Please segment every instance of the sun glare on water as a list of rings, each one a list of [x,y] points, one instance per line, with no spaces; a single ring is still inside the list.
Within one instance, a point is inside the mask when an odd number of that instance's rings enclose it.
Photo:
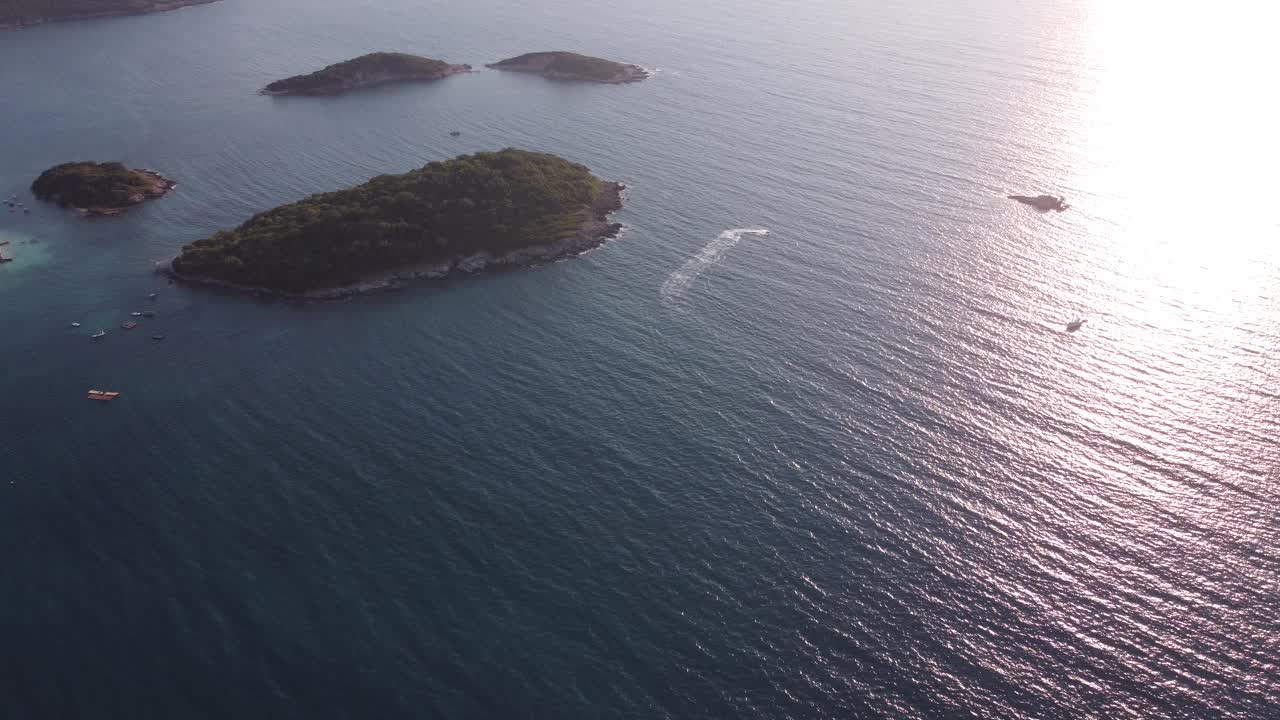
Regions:
[[[1280,102],[1275,99],[1275,70],[1280,67],[1280,53],[1272,35],[1280,23],[1280,11],[1271,3],[1172,3],[1095,1],[1088,8],[1079,104],[1082,109],[1070,138],[1076,164],[1067,177],[1069,185],[1078,189],[1093,232],[1106,240],[1114,255],[1113,269],[1128,279],[1132,295],[1177,295],[1177,304],[1230,316],[1230,323],[1267,322],[1259,298],[1275,299],[1280,288],[1280,227],[1275,210],[1280,191]]]
[[[1061,244],[1044,265],[1089,324],[1075,339],[1081,346],[1070,362],[1083,401],[1067,413],[1107,436],[1182,463],[1212,478],[1239,472],[1226,469],[1231,452],[1209,446],[1210,438],[1232,437],[1249,414],[1264,412],[1280,363],[1275,343],[1280,336],[1280,179],[1280,102],[1275,97],[1275,71],[1280,68],[1280,44],[1271,37],[1280,25],[1280,7],[1265,3],[1171,3],[1082,1],[1071,98],[1061,105],[1063,135],[1054,139],[1056,168],[1073,208],[1053,220]],[[1139,465],[1121,465],[1093,471],[1136,495],[1150,493],[1175,512],[1228,517],[1228,509],[1200,496],[1185,477],[1144,473]]]

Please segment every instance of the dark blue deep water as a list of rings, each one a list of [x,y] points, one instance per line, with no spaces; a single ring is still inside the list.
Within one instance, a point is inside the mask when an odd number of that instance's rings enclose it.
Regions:
[[[1280,718],[1280,229],[1276,216],[1273,9],[1063,0],[724,2],[717,0],[475,2],[229,0],[177,12],[0,33],[0,190],[35,209],[1,216],[0,279],[0,718],[181,718]],[[538,269],[479,275],[336,304],[290,304],[167,286],[150,269],[185,244],[277,204],[466,152],[508,146],[555,152],[629,185],[622,237],[591,254]],[[522,52],[559,47],[636,62],[656,71],[639,86],[575,86],[492,72],[333,98],[264,98],[254,92],[269,81],[374,50],[403,50],[478,65]],[[121,160],[178,178],[178,193],[115,220],[84,221],[32,200],[25,187],[45,167],[72,159]],[[1069,195],[1071,211],[1046,216],[1003,197],[1045,191]],[[133,334],[116,329],[132,310],[158,312]],[[114,404],[86,402],[91,387],[122,391]],[[1090,320],[1079,334],[1062,332],[1074,316]]]

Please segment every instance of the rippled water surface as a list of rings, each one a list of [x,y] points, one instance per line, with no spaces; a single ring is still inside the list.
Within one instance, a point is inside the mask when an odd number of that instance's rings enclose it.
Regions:
[[[225,0],[173,13],[0,32],[0,192],[34,208],[31,214],[0,212],[0,243],[15,262],[0,266],[0,553],[0,705],[6,718],[412,718],[427,717],[1280,718],[1280,451],[1280,227],[1273,209],[1280,149],[1272,100],[1275,10],[1228,2],[1199,8],[1083,0],[924,2],[709,2],[369,3]],[[338,304],[295,305],[166,286],[149,269],[189,242],[280,203],[465,152],[513,145],[558,153],[628,185],[623,237],[586,256],[539,269],[481,275]],[[269,81],[373,50],[404,50],[479,65],[523,51],[568,48],[643,64],[656,74],[641,85],[590,88],[492,72],[330,98],[265,98],[254,92]],[[158,168],[181,182],[177,193],[116,220],[82,221],[34,201],[24,189],[44,167],[84,157]],[[1064,193],[1071,210],[1043,215],[1005,195]],[[131,310],[156,310],[133,334],[115,329]],[[119,402],[87,405],[88,387],[121,390]]]

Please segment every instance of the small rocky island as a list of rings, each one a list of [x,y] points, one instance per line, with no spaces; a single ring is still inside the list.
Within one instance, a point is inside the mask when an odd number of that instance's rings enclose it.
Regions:
[[[143,169],[133,170],[118,162],[74,162],[58,165],[45,171],[32,183],[31,190],[40,199],[76,209],[86,216],[118,216],[130,207],[151,199],[163,197],[176,187],[176,183],[152,170]]]
[[[343,62],[331,65],[313,73],[296,76],[273,82],[265,87],[261,93],[269,95],[328,95],[395,82],[429,82],[471,71],[471,66],[463,64],[457,65],[434,59],[401,53],[378,52],[368,54]]]
[[[649,76],[649,72],[640,66],[621,63],[564,51],[551,51],[529,53],[487,65],[487,67],[498,70],[538,74],[546,78],[557,80],[619,84],[641,81]]]
[[[163,12],[188,6],[209,3],[216,0],[0,0],[0,29],[27,27],[44,23]]]
[[[517,266],[543,263],[591,249],[620,232],[621,225],[608,222],[608,215],[621,208],[622,185],[597,179],[588,168],[553,155],[512,149],[436,161],[404,174],[380,176],[353,188],[315,195],[256,215],[234,230],[221,231],[189,245],[163,270],[179,280],[291,297],[326,299],[396,287],[409,279],[442,277],[454,271],[476,272],[490,266]]]
[[[1025,204],[1030,205],[1041,211],[1054,211],[1061,212],[1067,210],[1070,206],[1063,197],[1048,195],[1031,196],[1011,195],[1007,198]]]

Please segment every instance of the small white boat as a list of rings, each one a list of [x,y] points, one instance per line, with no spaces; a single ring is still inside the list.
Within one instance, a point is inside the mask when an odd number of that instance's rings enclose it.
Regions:
[[[81,327],[81,323],[78,322],[74,322],[70,324],[73,328],[77,328]]]
[[[106,336],[106,331],[107,330],[103,329],[98,332],[92,335],[90,339],[97,340],[102,338]]]

